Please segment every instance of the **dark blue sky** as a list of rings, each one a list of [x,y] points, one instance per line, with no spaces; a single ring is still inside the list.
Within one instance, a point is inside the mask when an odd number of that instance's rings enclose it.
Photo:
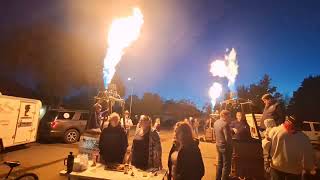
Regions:
[[[113,17],[126,15],[132,5],[140,6],[145,17],[145,21],[140,38],[128,49],[118,67],[122,78],[133,77],[134,81],[127,85],[132,86],[136,95],[147,91],[156,92],[165,98],[182,99],[180,98],[190,99],[200,106],[209,101],[208,90],[214,80],[209,71],[209,65],[214,59],[223,57],[226,48],[236,48],[238,54],[239,74],[236,81],[236,85],[247,85],[258,81],[266,73],[271,76],[273,85],[277,86],[280,92],[289,95],[296,90],[304,78],[310,75],[320,74],[320,61],[319,57],[320,47],[320,2],[316,0],[231,0],[227,1],[221,0],[204,1],[178,0],[174,1],[168,0],[138,1],[108,1],[59,1],[48,3],[37,1],[21,4],[14,3],[5,14],[7,18],[2,16],[2,27],[9,28],[14,25],[25,24],[32,25],[33,22],[46,20],[55,21],[64,29],[79,34],[95,47],[100,48],[103,36],[95,36],[95,31],[106,31]],[[105,25],[96,30],[95,21]]]

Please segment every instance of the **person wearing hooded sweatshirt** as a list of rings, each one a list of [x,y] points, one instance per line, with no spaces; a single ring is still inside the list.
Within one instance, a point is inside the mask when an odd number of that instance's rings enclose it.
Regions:
[[[128,144],[128,140],[124,128],[122,127],[121,126],[119,122],[120,118],[118,114],[116,113],[112,113],[109,118],[109,123],[107,128],[104,128],[100,136],[99,146],[100,152],[102,158],[105,162],[107,164],[115,164],[113,163],[119,164],[123,163],[124,156],[126,152]]]
[[[302,171],[309,171],[313,168],[314,164],[313,155],[313,151],[312,146],[307,136],[302,132],[297,129],[297,121],[292,117],[288,117],[283,124],[276,127],[272,128],[268,134],[271,144],[271,148],[263,151],[269,151],[271,159],[270,168],[271,166],[270,172],[271,180],[287,180],[285,179],[296,180],[301,179]]]
[[[168,175],[168,180],[199,180],[203,177],[205,172],[201,152],[198,146],[199,143],[200,142],[193,137],[192,129],[187,122],[177,122],[175,129],[175,136],[174,142],[169,154],[168,161],[169,174]]]

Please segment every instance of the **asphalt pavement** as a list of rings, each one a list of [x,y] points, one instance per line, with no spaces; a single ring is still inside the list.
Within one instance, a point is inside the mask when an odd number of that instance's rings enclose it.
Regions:
[[[33,143],[25,145],[7,149],[4,155],[4,160],[17,160],[21,162],[21,166],[15,169],[15,173],[20,173],[26,171],[35,173],[39,176],[40,180],[64,180],[68,178],[59,175],[59,172],[65,168],[63,161],[67,156],[71,152],[78,153],[78,143],[73,144],[54,143]],[[214,164],[215,160],[215,146],[213,143],[201,142],[200,147],[205,165],[205,175],[204,180],[210,180],[214,179],[215,175],[215,168]],[[162,163],[163,161],[163,167],[167,169],[167,164],[168,156],[172,143],[172,138],[173,136],[172,131],[165,130],[167,131],[161,131],[160,134],[163,152]],[[9,168],[3,165],[0,165],[0,178],[4,176],[8,172]],[[133,141],[131,136],[129,139],[129,145]]]
[[[60,171],[66,168],[63,164],[63,160],[68,156],[69,152],[78,153],[78,143],[72,144],[66,144],[59,142],[54,142],[52,143],[33,143],[22,146],[19,146],[7,149],[4,155],[4,160],[17,160],[21,162],[21,166],[15,168],[15,172],[24,172],[26,171],[35,173],[39,176],[40,180],[64,180],[68,178],[59,175]],[[205,175],[203,180],[211,180],[215,179],[215,164],[216,160],[215,145],[214,143],[200,142],[200,147],[205,166]],[[163,167],[167,169],[167,165],[168,155],[172,144],[173,132],[172,130],[165,130],[160,132],[160,134],[163,152],[162,160],[163,164]],[[0,167],[0,179],[8,172],[9,168],[1,164]],[[316,154],[317,158],[320,159],[320,151],[318,150]],[[129,145],[132,141],[132,135],[129,139]]]

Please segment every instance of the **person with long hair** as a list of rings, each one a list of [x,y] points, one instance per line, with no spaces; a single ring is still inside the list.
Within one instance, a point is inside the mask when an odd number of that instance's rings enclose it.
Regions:
[[[171,180],[201,180],[204,175],[205,171],[202,157],[201,152],[198,146],[200,142],[194,138],[193,134],[192,129],[189,123],[185,122],[178,122],[175,127],[175,132],[173,145],[170,151],[168,159],[168,166],[169,170],[168,179]]]
[[[249,127],[244,116],[242,112],[237,112],[236,115],[236,120],[231,122],[230,124],[230,128],[231,128],[234,134],[234,136],[233,137],[238,140],[248,140],[250,137],[250,132]]]
[[[162,155],[162,149],[159,135],[155,129],[151,128],[151,124],[152,124],[151,120],[148,116],[142,115],[140,118],[140,123],[139,121],[140,128],[138,129],[136,134],[133,140],[131,153],[132,152],[131,160],[131,164],[137,168],[144,170],[151,168],[156,168],[161,169],[162,167],[162,163],[161,159]]]

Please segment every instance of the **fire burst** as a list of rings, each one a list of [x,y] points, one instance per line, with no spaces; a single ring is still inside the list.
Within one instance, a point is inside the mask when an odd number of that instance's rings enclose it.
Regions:
[[[236,58],[236,53],[235,49],[231,48],[233,49],[229,52],[231,53],[225,55],[225,60],[214,60],[211,64],[210,72],[211,72],[213,76],[224,78],[224,77],[228,79],[228,86],[232,91],[238,72],[238,66]],[[217,98],[221,95],[222,91],[222,86],[220,83],[214,82],[210,89],[209,90],[209,94],[211,98],[212,106],[213,109],[215,105]]]
[[[144,21],[143,16],[139,8],[133,8],[133,14],[130,16],[113,20],[108,35],[108,48],[106,56],[104,60],[103,76],[105,88],[106,88],[110,82],[116,71],[116,66],[121,59],[121,58],[124,53],[125,48],[129,47],[134,41],[138,39],[142,25]]]
[[[236,77],[238,73],[238,66],[236,58],[236,53],[235,49],[232,49],[229,54],[225,55],[225,60],[216,60],[211,63],[211,67],[210,72],[211,72],[213,76],[224,77],[226,77],[228,80],[228,87],[232,89],[235,82]]]
[[[217,98],[221,95],[222,91],[222,85],[220,83],[214,82],[212,86],[210,87],[209,92],[209,96],[211,97],[212,109],[213,109],[216,103]]]

